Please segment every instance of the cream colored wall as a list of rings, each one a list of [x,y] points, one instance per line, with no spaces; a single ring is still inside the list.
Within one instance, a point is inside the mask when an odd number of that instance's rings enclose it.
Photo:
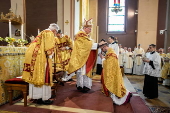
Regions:
[[[98,16],[98,0],[80,0],[80,29],[84,21],[84,19],[89,20],[87,19],[93,18],[93,26],[91,34],[91,37],[94,41],[95,42],[99,41],[98,40],[97,35],[98,37],[97,32],[97,22],[98,18],[97,20]]]
[[[98,27],[97,24],[98,26],[98,0],[90,0],[89,3],[89,18],[93,18],[93,26],[91,34],[91,38],[95,41],[93,42],[98,42],[98,29],[97,31]]]
[[[64,12],[64,1],[62,0],[57,0],[57,12],[58,22],[57,23],[62,31],[64,31],[64,14],[63,16]]]
[[[75,25],[74,30],[74,34],[75,34],[79,31],[80,27],[80,1],[75,0],[74,4],[75,2],[74,9],[74,27]]]
[[[22,19],[22,21],[24,25],[24,32],[25,34],[26,30],[25,27],[26,29],[25,23],[24,19],[25,21],[24,15],[25,17],[25,8],[24,10],[25,6],[25,0],[11,0],[11,6],[12,12],[18,16],[20,15]],[[16,28],[17,29],[21,29],[21,25],[12,25],[12,37],[16,37],[14,38],[19,39],[22,37],[20,36],[14,36]],[[24,39],[25,39],[25,35],[24,34]]]
[[[57,14],[58,20],[57,24],[58,24],[63,33],[64,34],[70,36],[73,40],[74,32],[74,7],[75,9],[74,5],[75,6],[74,2],[76,1],[72,0],[68,0],[70,1],[66,0],[57,0]],[[69,23],[66,23],[67,22]]]
[[[157,27],[158,8],[158,0],[139,0],[138,13],[138,27],[137,40],[137,44],[141,44],[141,47],[145,49],[145,50],[147,49],[149,44],[156,44]]]
[[[69,36],[71,36],[70,28],[71,26],[71,0],[67,1],[69,0],[64,0],[64,29],[63,33]],[[67,21],[70,23],[65,23]]]

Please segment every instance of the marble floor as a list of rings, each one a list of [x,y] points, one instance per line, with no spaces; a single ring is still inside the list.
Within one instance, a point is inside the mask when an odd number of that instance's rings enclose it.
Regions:
[[[148,99],[145,97],[144,96],[142,92],[143,90],[144,79],[144,75],[141,76],[137,75],[126,75],[126,76],[131,83],[131,84],[134,88],[136,91],[145,102],[147,106],[157,106],[166,107],[170,107],[170,87],[166,87],[158,83],[158,91],[159,95],[158,98],[154,99]]]

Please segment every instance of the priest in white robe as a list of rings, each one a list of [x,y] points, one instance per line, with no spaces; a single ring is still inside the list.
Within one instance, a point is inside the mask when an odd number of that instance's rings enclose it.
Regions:
[[[151,44],[150,46],[149,44],[149,48],[151,52],[150,53],[149,58],[143,58],[143,60],[145,63],[144,67],[143,72],[145,75],[144,83],[143,92],[144,96],[148,98],[149,99],[153,99],[158,97],[158,77],[162,76],[161,75],[160,72],[161,74],[161,58],[159,54],[159,53],[156,52],[156,46],[155,44]]]
[[[123,49],[121,44],[119,44],[119,57],[118,55],[119,65],[122,66],[123,66],[123,57],[124,49]]]
[[[142,56],[143,58],[145,53],[143,47],[142,49],[139,43],[138,47],[134,50],[134,61],[133,74],[138,75],[143,75],[143,72],[142,74],[144,64],[142,60]]]
[[[133,56],[132,58],[133,54],[131,51],[131,48],[128,48],[128,52],[125,52],[124,55],[123,59],[124,65],[124,73],[127,74],[132,74],[133,62]]]
[[[117,43],[116,38],[113,36],[111,36],[108,38],[109,44],[110,42],[109,47],[112,48],[115,52],[118,57],[119,55],[119,47]]]

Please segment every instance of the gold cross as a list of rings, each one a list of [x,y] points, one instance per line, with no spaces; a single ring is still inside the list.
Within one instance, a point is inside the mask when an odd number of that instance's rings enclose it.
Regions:
[[[68,26],[69,21],[67,20],[65,22]]]
[[[145,33],[147,34],[150,33],[146,31]]]

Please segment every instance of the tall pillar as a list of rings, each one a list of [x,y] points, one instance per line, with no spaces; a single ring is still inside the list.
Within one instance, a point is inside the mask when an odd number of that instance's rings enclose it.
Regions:
[[[98,22],[98,0],[90,0],[89,3],[89,18],[93,18],[93,26],[91,34],[91,38],[95,41],[93,42],[98,42],[98,24],[97,26]]]
[[[170,47],[170,12],[169,14],[170,10],[170,0],[167,0],[167,5],[166,18],[166,25],[165,38],[164,46],[165,52],[167,52],[167,48]]]
[[[80,1],[76,0],[74,2],[75,6],[74,4],[75,7],[74,8],[74,35],[79,31],[80,27]]]
[[[62,0],[57,0],[57,19],[58,19],[57,23],[62,31],[63,33],[64,27],[64,1]]]

